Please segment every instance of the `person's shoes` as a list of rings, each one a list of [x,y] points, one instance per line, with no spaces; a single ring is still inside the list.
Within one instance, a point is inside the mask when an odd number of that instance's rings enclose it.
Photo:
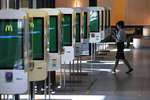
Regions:
[[[112,71],[112,74],[116,74],[116,70],[114,68]]]
[[[131,68],[131,70],[130,68],[128,72],[125,72],[128,74],[133,71],[133,68]]]

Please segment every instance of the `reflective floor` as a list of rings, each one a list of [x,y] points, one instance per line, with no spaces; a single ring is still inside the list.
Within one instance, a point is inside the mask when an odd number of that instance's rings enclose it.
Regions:
[[[69,68],[70,67],[66,66],[66,81],[65,86],[60,89],[56,89],[56,93],[50,96],[51,100],[149,100],[150,94],[150,49],[137,49],[139,50],[131,49],[126,49],[125,52],[126,57],[129,62],[134,69],[134,70],[131,74],[127,74],[124,72],[128,71],[128,69],[121,60],[117,69],[117,73],[116,74],[112,74],[111,68],[112,69],[115,63],[115,54],[116,50],[112,48],[111,47],[111,51],[106,54],[108,55],[102,56],[98,56],[97,54],[97,62],[95,63],[90,63],[86,60],[82,62],[81,67],[82,65],[82,73],[77,73],[77,69],[80,69],[75,64],[74,68],[75,74],[72,73],[70,76],[69,72]],[[44,96],[36,96],[37,100],[44,100]],[[59,73],[57,77],[57,82],[59,82]],[[62,87],[64,84],[62,79],[62,81]],[[48,100],[48,94],[47,96],[47,100]]]
[[[96,58],[100,62],[98,63],[83,63],[82,65],[82,69],[83,73],[89,72],[88,73],[88,75],[79,75],[79,77],[76,76],[74,80],[72,81],[78,80],[78,78],[82,81],[80,82],[72,83],[71,85],[72,91],[67,88],[62,91],[56,91],[57,96],[58,95],[64,95],[62,94],[69,95],[91,95],[100,96],[103,98],[92,99],[95,100],[149,100],[150,94],[150,49],[137,49],[139,50],[131,49],[132,50],[127,49],[125,54],[127,59],[132,67],[134,68],[134,70],[131,74],[127,74],[124,72],[128,71],[128,69],[125,64],[121,61],[117,69],[117,73],[116,74],[112,74],[111,70],[113,67],[115,63],[115,50],[113,49],[112,48],[111,52],[106,55],[107,56]],[[66,83],[66,87],[70,87],[70,83]],[[88,100],[92,100],[90,99],[85,99]]]

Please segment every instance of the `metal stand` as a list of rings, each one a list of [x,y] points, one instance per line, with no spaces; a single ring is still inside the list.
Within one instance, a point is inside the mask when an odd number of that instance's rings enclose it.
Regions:
[[[74,59],[73,62],[73,78],[74,80],[75,70],[74,67],[75,69],[74,64]]]
[[[91,43],[91,62],[95,62],[95,43]]]
[[[34,96],[33,98],[34,95],[33,92],[34,88],[33,84],[35,83],[31,82],[30,83],[29,95],[29,100],[34,100]]]
[[[45,79],[44,84],[44,92],[45,100],[46,100],[47,88],[47,83],[46,85],[47,81],[46,80],[48,79]]]
[[[66,66],[64,62],[64,87],[66,87],[66,72],[65,69],[66,71]]]
[[[81,63],[82,65],[81,55],[79,58],[79,62],[80,74],[81,76],[82,71],[82,67]]]
[[[62,64],[60,67],[60,85],[62,88]]]
[[[15,100],[20,100],[20,99],[18,94],[15,95]]]
[[[69,64],[69,80],[71,84],[71,72],[72,74],[71,69],[72,69],[71,62]]]
[[[6,100],[6,95],[2,95],[4,96],[4,100]]]
[[[9,95],[7,95],[7,100],[9,100]]]
[[[35,100],[35,82],[33,82],[33,91],[32,89],[33,93],[33,100]]]
[[[50,93],[51,89],[51,75],[49,71],[48,73],[48,90],[49,100],[50,100],[50,95],[51,91]]]
[[[9,9],[9,0],[7,0],[7,9]]]
[[[77,67],[76,65],[77,71],[77,75],[79,72],[79,58],[77,56]]]

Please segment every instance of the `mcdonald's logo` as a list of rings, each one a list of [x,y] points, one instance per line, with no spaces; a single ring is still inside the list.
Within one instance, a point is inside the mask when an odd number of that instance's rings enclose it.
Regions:
[[[13,30],[13,29],[12,25],[6,25],[5,28],[5,32],[12,32]]]
[[[34,28],[34,23],[32,21],[30,24],[31,29],[32,28]]]

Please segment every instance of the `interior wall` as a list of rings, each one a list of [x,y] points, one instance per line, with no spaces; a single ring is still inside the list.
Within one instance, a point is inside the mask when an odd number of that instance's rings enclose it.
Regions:
[[[150,3],[150,0],[128,0],[127,3],[126,19],[126,23],[130,25],[150,25],[150,5],[149,7]]]
[[[89,5],[89,0],[57,0],[54,2],[56,2],[55,6],[57,7],[55,8],[65,7],[66,8],[71,7],[69,8],[76,7],[88,7]]]
[[[116,22],[120,20],[124,20],[127,26],[128,25],[150,25],[150,0],[98,0],[98,6],[107,6],[111,7],[112,14],[111,15],[111,24],[114,25],[115,25]]]
[[[126,8],[126,0],[98,0],[97,4],[98,2],[98,6],[104,6],[112,8],[111,9],[111,25],[115,25],[119,20],[125,20]]]
[[[114,1],[116,0],[97,0],[97,6],[110,6],[108,7],[113,8],[114,4]]]
[[[114,25],[115,25],[116,22],[120,20],[125,20],[125,23],[128,25],[150,25],[150,8],[149,3],[150,5],[150,0],[97,0],[97,6],[109,6],[111,9],[111,24]],[[58,7],[88,7],[89,5],[89,0],[55,0],[55,6]],[[28,5],[28,0],[22,0],[22,7],[27,7]],[[14,0],[10,0],[10,4],[13,4],[9,6],[12,8],[14,8]],[[43,0],[41,0],[42,3]]]

